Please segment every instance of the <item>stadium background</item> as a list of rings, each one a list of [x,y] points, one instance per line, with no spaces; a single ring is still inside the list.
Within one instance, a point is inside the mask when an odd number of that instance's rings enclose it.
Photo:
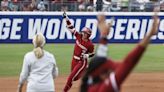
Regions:
[[[164,88],[163,86],[164,84],[164,59],[163,55],[164,51],[163,48],[163,44],[162,42],[159,44],[151,44],[138,66],[136,67],[134,71],[127,80],[123,86],[123,92],[163,92]],[[23,57],[25,53],[32,50],[33,47],[32,44],[16,44],[2,43],[0,40],[0,92],[15,92],[17,87],[18,80],[19,74],[21,70]],[[56,84],[56,88],[57,92],[61,91],[63,87],[63,85],[66,81],[66,78],[69,73],[70,69],[70,64],[72,56],[73,48],[74,44],[66,44],[52,43],[47,45],[46,44],[45,49],[53,53],[56,58],[60,73],[58,78],[55,80]],[[136,8],[132,1],[130,5],[129,3],[125,3],[125,6],[123,6],[119,5],[124,3],[116,2],[112,3],[112,0],[111,1],[110,5],[104,4],[102,4],[102,10],[108,12],[122,11],[141,12],[152,12],[153,7],[150,5],[156,6],[160,6],[162,11],[163,0],[155,1],[136,2],[140,4]],[[82,11],[98,11],[96,7],[96,5],[92,4],[93,6],[91,7],[85,3],[80,2],[73,0],[71,2],[67,1],[63,1],[57,0],[59,1],[47,1],[48,3],[44,2],[44,3],[48,5],[44,7],[49,7],[44,10],[45,11],[61,11],[59,10],[52,10],[55,9],[68,9],[68,11],[81,11],[81,8],[83,8]],[[136,44],[129,44],[123,43],[125,44],[120,44],[116,43],[118,44],[109,44],[109,57],[111,57],[114,59],[118,60],[124,57],[135,45]],[[31,11],[29,6],[32,2],[15,0],[11,2],[13,2],[13,6],[16,7],[17,11]],[[80,81],[79,82],[78,80],[73,87],[70,92],[77,92],[79,83]],[[115,5],[115,3],[121,8],[114,8],[114,11],[112,5],[112,4]],[[1,1],[1,10],[6,9],[6,5],[4,8],[2,2]],[[8,4],[7,6],[7,10],[11,10],[12,12],[13,7],[10,9]],[[20,8],[20,4],[24,4],[25,8]],[[38,7],[36,7],[39,3],[35,6],[34,10],[41,10],[39,9],[35,9]],[[147,5],[152,9],[147,8],[146,9]],[[72,7],[77,7],[75,8],[70,8]],[[7,0],[2,0],[5,1],[9,1]],[[50,4],[54,4],[55,5],[50,5]],[[87,6],[88,7],[83,7],[83,6]],[[100,6],[98,9],[101,9]],[[55,3],[51,3],[49,2],[53,2]],[[39,0],[37,1],[40,2]],[[107,7],[104,6],[109,6]],[[89,6],[89,10],[88,9]]]

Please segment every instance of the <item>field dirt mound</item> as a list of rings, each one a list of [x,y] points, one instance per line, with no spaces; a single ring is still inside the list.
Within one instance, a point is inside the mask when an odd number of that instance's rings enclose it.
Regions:
[[[122,91],[120,92],[163,92],[164,90],[164,73],[160,72],[162,73],[132,73],[127,79],[122,87]],[[0,78],[0,92],[16,92],[17,88],[18,81],[18,77],[6,77],[4,78]],[[60,76],[55,80],[56,92],[62,92],[62,90],[66,81],[67,77],[65,76]],[[78,92],[79,87],[80,83],[80,81],[76,81],[78,82],[74,82],[73,86],[69,92]],[[25,91],[25,86],[24,89]],[[24,90],[23,92],[25,92]]]

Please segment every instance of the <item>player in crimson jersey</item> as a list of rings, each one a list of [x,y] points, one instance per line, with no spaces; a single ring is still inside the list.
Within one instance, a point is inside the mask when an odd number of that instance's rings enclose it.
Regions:
[[[155,14],[153,23],[152,28],[148,34],[146,35],[144,39],[140,41],[136,47],[123,59],[122,60],[123,62],[118,65],[112,65],[113,60],[107,58],[107,49],[108,51],[107,45],[108,39],[107,41],[107,36],[109,32],[109,28],[111,28],[107,26],[105,22],[105,18],[103,15],[99,16],[98,15],[99,27],[101,36],[100,40],[100,44],[98,47],[97,52],[94,58],[92,59],[86,72],[82,79],[82,83],[81,85],[80,92],[119,92],[121,88],[121,85],[132,70],[139,61],[148,45],[152,36],[157,33],[158,29],[159,22],[158,19],[157,14]]]
[[[71,72],[67,80],[67,82],[64,87],[63,92],[67,92],[71,87],[72,86],[72,82],[78,80],[81,76],[86,68],[87,64],[88,64],[87,59],[88,58],[94,56],[94,46],[92,42],[89,38],[90,37],[92,32],[90,28],[85,27],[83,28],[81,33],[77,32],[69,20],[69,19],[65,12],[64,11],[63,16],[66,21],[67,27],[70,32],[75,35],[76,39],[76,43],[74,47],[74,51],[73,55],[72,60]],[[85,60],[84,58],[85,56]]]

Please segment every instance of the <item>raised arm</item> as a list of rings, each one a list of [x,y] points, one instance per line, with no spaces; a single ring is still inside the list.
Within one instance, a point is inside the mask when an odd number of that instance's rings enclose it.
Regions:
[[[107,48],[108,41],[107,37],[110,32],[110,28],[112,25],[114,19],[112,18],[110,23],[108,25],[105,21],[105,19],[106,19],[104,15],[100,15],[96,18],[98,19],[98,24],[100,35],[100,44],[97,50],[97,55],[100,56],[107,57],[107,52],[108,54],[107,50],[108,52],[108,46]],[[108,62],[111,64],[109,64],[112,70],[116,70],[119,66],[120,65],[122,64],[119,62],[110,62],[115,60],[108,59]]]
[[[152,36],[156,34],[158,31],[159,19],[157,15],[157,13],[155,13],[155,15],[153,17],[154,21],[152,27],[152,28],[149,33],[145,36],[143,40],[140,41],[136,47],[137,48],[135,48],[127,55],[123,61],[124,61],[123,63],[116,72],[116,79],[118,84],[121,84],[125,79],[131,71],[139,61],[142,56],[142,55],[147,47],[150,41]]]
[[[104,15],[99,15],[97,16],[98,22],[98,26],[100,34],[100,43],[98,47],[96,55],[97,53],[97,56],[106,57],[107,57],[107,53],[108,49],[107,45],[108,41],[107,37],[110,31],[110,28],[112,24],[113,20],[113,18],[109,24],[106,24],[105,19],[106,19]]]
[[[104,90],[113,91],[111,92],[115,91],[115,92],[119,91],[120,86],[132,70],[139,61],[143,54],[151,39],[150,39],[153,35],[157,33],[158,29],[159,21],[157,20],[159,20],[157,16],[157,13],[155,13],[154,18],[153,16],[154,20],[151,31],[146,35],[144,39],[140,41],[136,47],[123,59],[123,61],[117,68],[114,72],[110,74],[109,79],[107,82],[109,83],[103,83],[105,84],[101,86],[100,90],[102,90],[99,92],[104,92]],[[106,43],[106,39],[102,39],[102,42],[105,43]],[[101,25],[104,26],[104,25],[105,24]]]
[[[71,23],[65,11],[63,14],[63,17],[66,21],[66,26],[71,33],[75,34],[76,32],[75,28],[74,27]]]
[[[158,27],[159,23],[159,19],[157,15],[157,12],[155,12],[155,15],[153,17],[154,21],[152,25],[152,27],[150,31],[144,39],[140,41],[138,45],[142,46],[143,47],[147,47],[151,39],[150,38],[158,32],[158,29],[159,25]]]

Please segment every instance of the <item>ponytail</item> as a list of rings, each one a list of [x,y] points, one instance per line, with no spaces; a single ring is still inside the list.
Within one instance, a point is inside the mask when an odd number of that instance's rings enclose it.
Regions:
[[[43,48],[43,47],[45,43],[45,36],[44,38],[43,34],[40,33],[38,34],[35,36],[34,36],[33,40],[34,50],[33,50],[36,57],[39,59],[44,55]]]
[[[38,48],[34,48],[34,50],[33,50],[35,54],[35,56],[39,59],[42,57],[44,53],[43,52],[42,48],[40,47],[36,47]]]

